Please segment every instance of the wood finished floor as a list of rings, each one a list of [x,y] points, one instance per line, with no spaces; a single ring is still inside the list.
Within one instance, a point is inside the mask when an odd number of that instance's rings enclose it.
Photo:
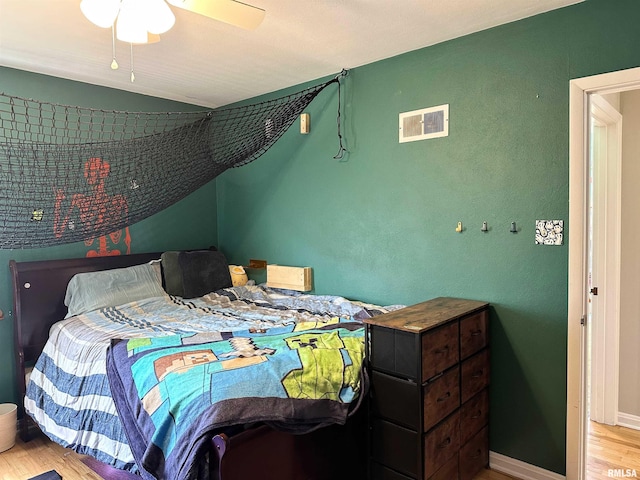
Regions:
[[[41,435],[24,444],[18,437],[15,445],[10,449],[0,454],[0,480],[24,480],[48,471],[54,470],[60,474],[64,480],[102,480],[102,478],[93,472],[81,462],[81,456],[70,450],[62,447]]]
[[[589,429],[587,453],[587,480],[611,480],[611,478],[636,478],[629,476],[635,469],[637,478],[640,478],[640,431],[617,426],[610,426],[599,424],[595,422],[589,422]]]
[[[0,480],[24,480],[50,470],[56,470],[66,480],[103,480],[99,476],[86,467],[81,461],[81,456],[50,441],[43,436],[40,436],[25,444],[18,439],[14,447],[0,454]],[[591,422],[588,443],[587,480],[609,480],[616,477],[609,474],[609,470],[635,470],[640,479],[640,431],[617,427],[612,427]],[[515,480],[510,476],[488,469],[480,472],[473,480]]]

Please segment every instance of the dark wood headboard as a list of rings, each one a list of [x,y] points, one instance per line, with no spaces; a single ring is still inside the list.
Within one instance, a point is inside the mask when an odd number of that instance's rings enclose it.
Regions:
[[[151,260],[160,258],[161,253],[143,253],[129,255],[21,262],[10,260],[9,264],[13,281],[14,319],[14,344],[16,359],[16,372],[19,401],[19,415],[23,413],[23,399],[26,387],[25,376],[25,366],[33,365],[41,353],[48,338],[50,327],[55,323],[63,319],[67,313],[67,308],[64,304],[67,285],[71,278],[77,273],[120,268],[145,263]]]

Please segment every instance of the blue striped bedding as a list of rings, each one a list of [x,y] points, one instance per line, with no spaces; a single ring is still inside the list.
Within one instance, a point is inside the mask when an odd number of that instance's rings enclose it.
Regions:
[[[194,299],[187,300],[167,295],[147,299],[116,307],[105,308],[60,321],[51,328],[49,339],[31,374],[25,397],[25,409],[46,435],[56,442],[81,454],[86,454],[117,468],[134,472],[138,471],[113,401],[106,372],[106,351],[112,339],[142,338],[197,333],[231,332],[253,328],[263,329],[303,322],[318,322],[322,324],[336,317],[358,320],[395,309],[402,306],[380,306],[351,301],[339,296],[311,295],[273,289],[262,286],[244,286],[225,289]]]

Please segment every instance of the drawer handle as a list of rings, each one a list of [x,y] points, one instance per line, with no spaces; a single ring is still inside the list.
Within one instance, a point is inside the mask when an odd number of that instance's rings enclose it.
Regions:
[[[477,336],[482,334],[482,330],[479,329],[471,332],[471,336]]]
[[[483,373],[483,369],[476,371],[472,376],[472,378],[478,378],[482,376],[484,372]]]
[[[443,449],[447,447],[451,444],[451,437],[447,437],[443,442],[438,445],[438,447],[439,449]]]
[[[445,354],[449,351],[449,347],[450,346],[446,345],[442,348],[434,350],[434,353],[439,354]]]
[[[479,409],[477,414],[470,417],[472,419],[477,419],[481,417],[482,415],[482,411],[480,410]]]
[[[481,449],[478,449],[475,454],[470,456],[470,458],[476,458],[480,457],[482,453]]]
[[[447,393],[437,399],[437,400],[438,403],[444,401],[450,397],[451,395],[451,393],[449,392],[445,392]]]

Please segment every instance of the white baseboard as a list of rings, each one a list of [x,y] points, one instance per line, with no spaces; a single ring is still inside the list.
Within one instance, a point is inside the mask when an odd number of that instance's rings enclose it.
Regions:
[[[638,416],[621,412],[618,412],[617,419],[617,424],[621,426],[637,430],[640,430],[640,416]]]
[[[490,467],[492,469],[511,476],[521,480],[566,480],[565,476],[558,474],[504,455],[490,451],[489,455]]]

